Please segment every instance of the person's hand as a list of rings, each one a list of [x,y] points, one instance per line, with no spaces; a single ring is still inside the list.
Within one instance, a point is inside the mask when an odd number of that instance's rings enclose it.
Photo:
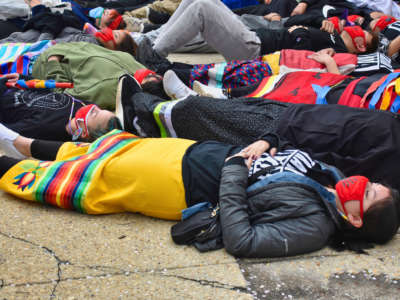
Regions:
[[[272,0],[264,0],[264,4],[269,5],[271,4]]]
[[[62,60],[62,56],[58,55],[53,55],[52,57],[51,55],[48,59],[48,62],[52,61],[56,61],[60,62]]]
[[[300,15],[304,14],[308,6],[308,4],[303,2],[302,2],[298,4],[293,10],[291,14],[291,16]]]
[[[6,81],[10,83],[15,83],[19,80],[20,74],[16,73],[10,73],[12,74],[7,74],[3,75],[3,78],[7,78],[7,80]]]
[[[361,26],[365,20],[363,17],[359,16],[358,18],[354,20],[354,24],[355,23]]]
[[[384,13],[382,12],[376,11],[374,11],[370,13],[370,17],[373,19],[377,19],[384,15]]]
[[[291,26],[290,29],[289,27],[287,31],[290,33],[291,33],[295,30],[301,28],[303,28],[307,30],[308,28],[308,27],[301,25],[293,25],[295,26]]]
[[[270,150],[269,152],[272,157],[276,154],[277,150],[275,147],[270,149],[270,145],[267,141],[261,140],[259,140],[251,144],[242,150],[242,152],[247,154],[254,160],[260,158],[262,154],[268,150]]]
[[[327,55],[334,56],[336,54],[335,50],[332,48],[327,48],[320,50],[317,52],[315,53],[329,54]]]
[[[317,62],[325,65],[329,63],[334,60],[333,57],[326,53],[318,52],[316,52],[308,56],[308,58],[313,60]]]
[[[281,21],[281,16],[277,13],[271,12],[273,13],[270,13],[264,16],[264,20],[265,19],[269,21]]]
[[[325,19],[325,20],[322,21],[322,25],[320,29],[320,30],[325,31],[331,34],[333,33],[335,29],[334,24],[330,21]]]

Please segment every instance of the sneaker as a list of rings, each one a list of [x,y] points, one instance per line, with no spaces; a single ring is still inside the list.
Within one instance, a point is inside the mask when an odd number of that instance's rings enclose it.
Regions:
[[[124,20],[127,25],[126,28],[129,32],[143,32],[144,26],[144,21],[140,19],[133,17],[124,17]]]
[[[185,85],[178,77],[174,71],[170,70],[168,70],[164,75],[163,80],[163,84],[164,90],[168,96],[172,99],[179,99],[184,98],[191,95],[197,95],[197,93]]]
[[[218,88],[209,86],[203,84],[198,81],[194,81],[193,86],[193,90],[199,94],[199,95],[213,98],[226,99],[227,99],[227,96],[223,93],[223,89]]]
[[[134,104],[131,99],[133,95],[143,91],[140,85],[134,77],[128,74],[126,74],[120,77],[117,89],[116,106],[115,112],[117,117],[120,121],[123,128],[123,130],[130,132],[137,135],[138,133],[135,129],[133,124],[133,120],[135,116]]]
[[[16,148],[13,143],[15,140],[19,135],[19,134],[3,125],[4,124],[0,123],[0,151],[7,156],[18,159],[24,159],[27,157],[26,156],[19,152]]]

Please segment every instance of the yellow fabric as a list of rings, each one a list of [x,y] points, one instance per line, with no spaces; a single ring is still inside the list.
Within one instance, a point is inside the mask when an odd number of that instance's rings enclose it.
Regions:
[[[267,62],[269,65],[272,71],[272,75],[276,75],[279,74],[280,68],[279,64],[280,58],[280,53],[278,50],[276,53],[264,55],[262,58],[262,61]]]
[[[174,138],[156,139],[147,138],[134,140],[103,160],[98,168],[94,171],[85,193],[82,205],[83,211],[89,214],[103,214],[121,212],[137,212],[154,217],[173,220],[179,220],[181,216],[181,210],[186,208],[185,193],[182,177],[182,159],[187,149],[194,141]],[[20,198],[31,200],[35,199],[34,189],[41,177],[46,175],[46,166],[40,168],[39,161],[31,160],[24,160],[11,168],[0,180],[0,188]],[[56,162],[68,160],[86,153],[88,146],[65,142],[58,152]],[[15,184],[15,177],[26,171],[35,173],[36,178],[32,187],[27,186],[23,189]],[[54,162],[43,162],[41,164],[50,165]],[[51,204],[62,206],[59,202]]]

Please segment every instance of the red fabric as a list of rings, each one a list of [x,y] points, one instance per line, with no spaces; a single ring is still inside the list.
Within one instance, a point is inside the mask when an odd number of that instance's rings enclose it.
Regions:
[[[317,96],[312,87],[312,83],[321,86],[333,86],[348,78],[348,76],[329,73],[322,73],[302,71],[303,72],[298,72],[286,74],[276,85],[274,89],[269,93],[265,94],[263,98],[285,102],[296,103],[315,104]]]
[[[76,112],[75,117],[75,124],[77,128],[81,128],[79,125],[78,121],[84,122],[83,123],[84,125],[82,137],[84,137],[88,136],[87,119],[87,118],[89,114],[96,106],[95,104],[91,104],[82,107]]]
[[[113,30],[107,27],[108,28],[103,28],[102,30],[95,33],[94,35],[102,41],[105,42],[112,41],[114,45],[115,46],[116,46],[116,42],[113,35]]]
[[[143,84],[142,83],[146,76],[148,76],[150,74],[157,74],[153,71],[148,69],[140,69],[135,72],[134,77],[138,82],[139,84]]]
[[[358,15],[349,15],[347,18],[347,20],[353,23],[355,23],[356,20],[362,16]]]
[[[355,88],[360,81],[366,78],[367,77],[362,77],[352,81],[346,88],[342,94],[337,104],[351,107],[355,107],[359,108],[362,98],[358,95],[353,94]]]
[[[366,45],[366,41],[365,34],[363,30],[360,26],[347,26],[343,28],[343,31],[346,31],[350,36],[352,40],[354,46],[357,48],[357,44],[355,43],[355,39],[356,37],[360,37],[363,39],[364,45],[365,47]]]
[[[382,16],[381,16],[375,25],[373,29],[374,30],[378,27],[380,30],[381,31],[385,29],[386,27],[392,23],[396,22],[396,19],[394,17],[386,15]]]
[[[332,22],[334,24],[335,30],[339,33],[341,33],[340,26],[339,27],[340,21],[340,19],[339,18],[335,16],[336,17],[331,17],[327,19]]]
[[[279,65],[286,72],[290,70],[311,70],[316,72],[321,71],[326,71],[326,65],[319,63],[312,59],[307,57],[316,52],[305,50],[301,50],[285,49],[281,51]],[[333,57],[338,67],[341,68],[347,66],[349,67],[350,71],[354,69],[357,64],[357,56],[353,54],[347,53],[336,53]]]
[[[347,211],[345,207],[345,203],[349,201],[358,200],[360,205],[360,216],[363,220],[363,203],[365,191],[369,179],[363,176],[352,176],[339,181],[335,186],[336,191],[345,213],[347,216]]]
[[[122,16],[120,15],[118,15],[108,27],[112,30],[113,30],[117,29],[122,21]]]

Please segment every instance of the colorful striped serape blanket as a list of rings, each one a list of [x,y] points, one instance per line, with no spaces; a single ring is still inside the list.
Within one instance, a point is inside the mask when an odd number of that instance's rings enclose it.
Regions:
[[[25,75],[30,75],[32,72],[32,66],[37,57],[43,52],[51,46],[55,44],[55,41],[44,40],[34,43],[6,43],[0,45],[0,74],[18,73]]]

